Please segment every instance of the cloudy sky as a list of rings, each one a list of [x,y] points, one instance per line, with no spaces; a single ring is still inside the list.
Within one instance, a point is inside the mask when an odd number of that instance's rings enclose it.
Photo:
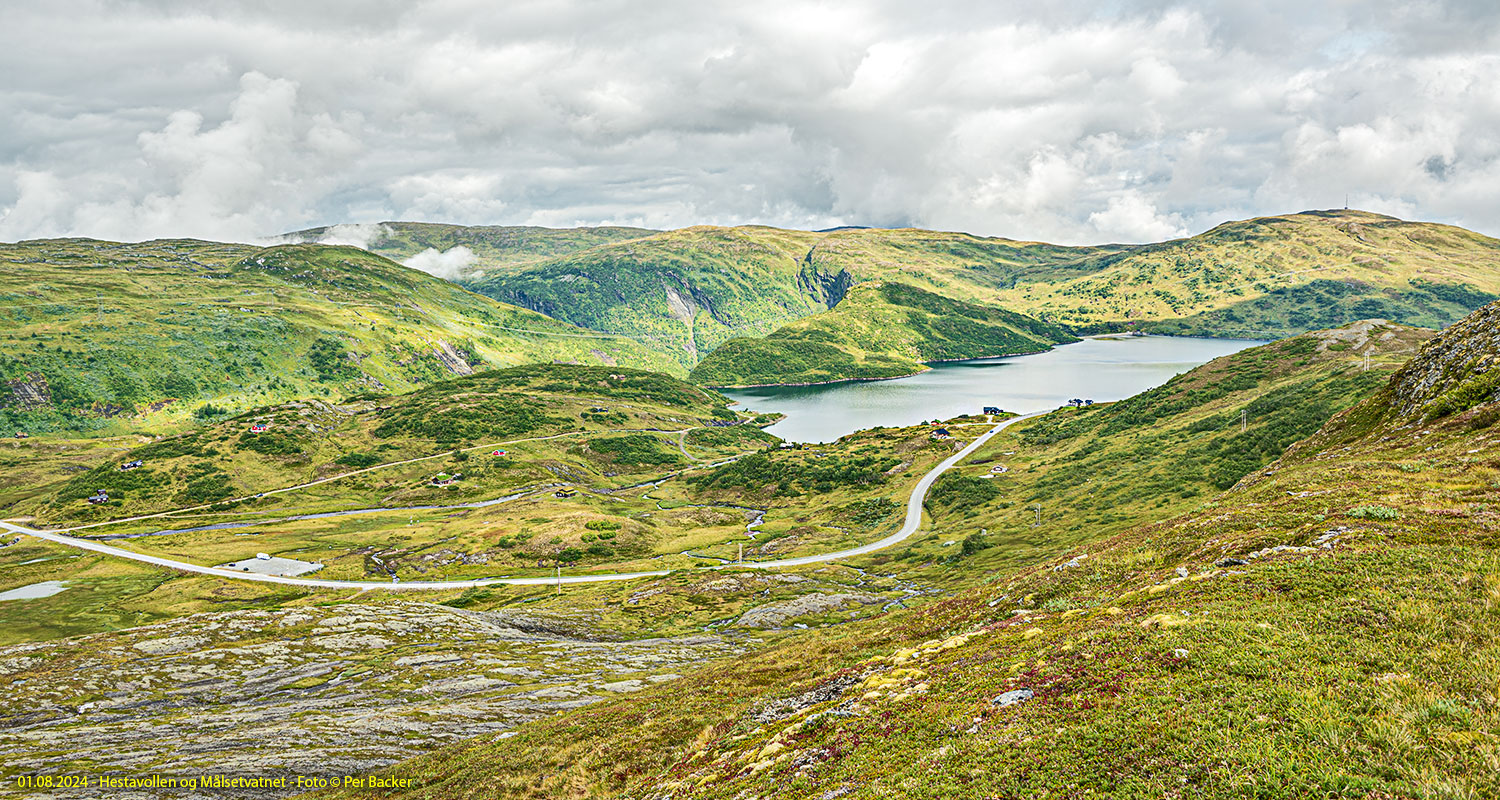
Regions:
[[[662,227],[749,222],[812,229],[842,224],[927,227],[1059,242],[1146,241],[1198,232],[1226,219],[1344,205],[1457,224],[1500,236],[1500,11],[1491,0],[1285,0],[1205,2],[739,2],[607,0],[316,0],[114,2],[103,0],[6,1],[0,42],[0,241],[73,234],[125,240],[178,236],[247,241],[307,226],[392,219],[560,226],[607,223]]]

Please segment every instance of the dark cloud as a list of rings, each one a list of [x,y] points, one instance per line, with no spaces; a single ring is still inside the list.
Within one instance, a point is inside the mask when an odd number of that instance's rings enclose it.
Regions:
[[[1500,12],[1485,2],[1319,2],[911,3],[488,2],[118,2],[65,0],[10,12],[0,36],[0,127],[0,240],[68,234],[130,239],[177,235],[247,240],[309,225],[419,219],[492,224],[769,224],[816,229],[841,224],[915,225],[1066,242],[1155,239],[1200,230],[1227,218],[1343,204],[1496,231],[1500,189]]]

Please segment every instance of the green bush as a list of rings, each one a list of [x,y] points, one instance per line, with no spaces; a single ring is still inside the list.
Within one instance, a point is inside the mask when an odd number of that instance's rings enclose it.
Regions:
[[[382,459],[378,456],[371,454],[356,452],[351,452],[343,455],[336,459],[334,463],[341,465],[359,468],[373,466],[381,463]]]
[[[1358,518],[1368,518],[1386,520],[1398,519],[1401,514],[1396,510],[1388,507],[1377,505],[1366,505],[1351,509],[1347,512],[1347,516]]]

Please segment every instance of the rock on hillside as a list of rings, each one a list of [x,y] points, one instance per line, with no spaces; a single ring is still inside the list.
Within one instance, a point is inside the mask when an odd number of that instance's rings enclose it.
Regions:
[[[1419,354],[1392,378],[1392,407],[1400,417],[1422,416],[1430,419],[1462,412],[1478,404],[1500,400],[1500,301],[1481,308],[1423,347]]]

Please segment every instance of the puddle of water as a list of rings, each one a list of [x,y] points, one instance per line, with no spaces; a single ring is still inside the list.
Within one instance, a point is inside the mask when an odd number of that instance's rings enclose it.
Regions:
[[[0,593],[0,601],[35,599],[49,597],[68,589],[66,581],[46,581],[16,588]]]

